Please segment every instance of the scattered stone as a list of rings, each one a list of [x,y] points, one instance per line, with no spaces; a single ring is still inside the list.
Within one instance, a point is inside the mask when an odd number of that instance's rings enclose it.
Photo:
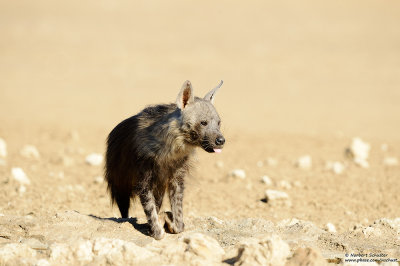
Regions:
[[[25,244],[15,243],[11,243],[5,245],[0,248],[0,261],[2,265],[21,265],[21,261],[23,260],[32,259],[36,257],[36,251],[31,248],[27,245]]]
[[[7,145],[4,139],[0,138],[0,157],[7,157]]]
[[[307,170],[311,168],[312,166],[312,160],[311,156],[307,155],[305,155],[300,157],[299,157],[296,163],[296,166],[302,169]]]
[[[256,166],[260,168],[264,166],[264,162],[262,161],[257,161]]]
[[[26,191],[26,187],[23,185],[21,185],[18,190],[19,194],[21,195],[25,193]]]
[[[272,184],[272,180],[266,175],[264,175],[263,177],[262,175],[261,181],[265,184],[269,186],[273,185]]]
[[[219,244],[218,241],[213,238],[203,234],[197,233],[193,233],[183,237],[183,242],[187,244],[186,251],[194,254],[204,259],[216,261],[220,262],[225,253]]]
[[[250,265],[269,265],[274,266],[285,265],[287,258],[290,254],[290,250],[288,244],[282,240],[278,235],[272,235],[261,239],[257,239],[253,238],[244,241],[239,244],[237,259],[234,265],[239,265],[243,266]]]
[[[91,153],[93,154],[89,154],[86,158],[86,163],[90,164],[88,165],[98,166],[102,164],[103,160],[103,155],[96,153]]]
[[[275,158],[268,157],[266,160],[268,166],[277,166],[278,164],[278,160],[274,159]]]
[[[292,185],[290,184],[291,183],[285,180],[281,180],[279,183],[279,186],[283,188],[284,189],[291,189],[292,187]]]
[[[29,238],[21,241],[21,243],[28,245],[31,248],[35,250],[45,250],[49,247],[48,246],[37,239],[35,238]]]
[[[326,164],[326,169],[332,171],[334,172],[332,173],[338,174],[342,174],[344,172],[345,166],[340,162],[336,162],[328,161]]]
[[[363,234],[367,237],[375,236],[376,237],[380,237],[382,234],[381,230],[378,228],[370,226],[367,227],[362,230]]]
[[[295,250],[293,255],[289,260],[286,265],[287,266],[317,266],[322,265],[320,266],[328,265],[327,261],[326,261],[319,250],[312,248],[308,247],[306,248],[299,248]]]
[[[385,159],[384,157],[383,163],[384,165],[389,166],[397,166],[399,163],[398,159],[395,157],[386,157]]]
[[[216,166],[216,167],[220,169],[224,167],[224,162],[220,160],[218,160],[218,162],[217,160],[215,164]]]
[[[361,139],[357,137],[353,138],[352,142],[349,148],[346,149],[346,153],[349,157],[353,159],[354,162],[358,165],[363,168],[368,168],[369,164],[367,160],[369,155],[370,147],[371,149],[370,144],[369,144],[365,142]]]
[[[78,261],[83,262],[89,262],[93,260],[93,257],[94,255],[92,251],[93,249],[93,245],[91,241],[87,240],[80,240],[75,248],[74,253]]]
[[[233,177],[237,178],[244,179],[246,178],[246,174],[244,170],[240,169],[236,169],[234,170],[229,174]]]
[[[35,146],[31,145],[25,145],[21,150],[20,152],[21,156],[22,156],[28,159],[39,159],[40,155],[39,152]]]
[[[333,226],[335,225],[331,223],[327,223],[326,225],[326,229],[325,227],[326,231],[327,231],[331,233],[336,233],[337,231],[335,226]]]
[[[287,193],[285,192],[275,190],[271,190],[269,189],[265,191],[265,201],[273,205],[277,205],[282,204],[290,207],[292,204]]]
[[[16,168],[12,168],[11,171],[12,177],[21,184],[24,185],[30,185],[30,183],[31,183],[29,179],[25,173],[21,168],[15,167]]]
[[[98,176],[94,179],[94,183],[98,184],[102,184],[104,181],[104,177],[102,176]]]

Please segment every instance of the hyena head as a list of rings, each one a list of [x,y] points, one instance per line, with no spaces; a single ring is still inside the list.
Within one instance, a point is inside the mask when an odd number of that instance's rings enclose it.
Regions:
[[[216,92],[219,89],[223,82],[221,81],[219,85],[206,94],[204,98],[195,97],[193,93],[193,89],[190,81],[185,81],[179,94],[178,95],[176,103],[182,114],[182,120],[181,129],[187,142],[193,145],[198,146],[211,153],[214,152],[220,152],[224,145],[225,139],[220,130],[221,120],[213,104]]]

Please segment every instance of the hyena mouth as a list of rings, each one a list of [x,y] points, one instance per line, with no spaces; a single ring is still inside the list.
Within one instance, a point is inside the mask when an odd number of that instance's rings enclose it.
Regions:
[[[201,147],[206,151],[210,153],[221,153],[222,151],[222,149],[221,148],[217,148],[213,147],[213,146],[209,141],[208,139],[203,139],[201,142]]]

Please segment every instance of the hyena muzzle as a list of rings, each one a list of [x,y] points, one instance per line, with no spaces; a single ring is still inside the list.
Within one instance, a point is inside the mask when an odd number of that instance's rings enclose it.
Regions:
[[[194,153],[195,147],[200,147],[210,153],[222,151],[225,140],[220,130],[221,120],[213,104],[216,92],[222,84],[222,82],[202,98],[194,96],[191,82],[185,81],[174,104],[164,104],[147,107],[139,113],[119,123],[111,132],[108,137],[106,154],[105,175],[112,201],[117,204],[123,218],[127,218],[131,200],[138,196],[145,212],[150,228],[150,233],[156,240],[164,237],[164,224],[170,233],[178,233],[184,230],[182,206],[184,187],[184,179],[189,173],[191,166],[191,159]],[[166,190],[171,204],[171,212],[160,212],[161,206]]]

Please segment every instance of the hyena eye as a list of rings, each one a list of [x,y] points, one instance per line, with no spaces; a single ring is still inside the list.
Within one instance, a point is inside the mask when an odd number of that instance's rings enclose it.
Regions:
[[[201,125],[206,126],[207,126],[208,122],[206,121],[201,121]]]

